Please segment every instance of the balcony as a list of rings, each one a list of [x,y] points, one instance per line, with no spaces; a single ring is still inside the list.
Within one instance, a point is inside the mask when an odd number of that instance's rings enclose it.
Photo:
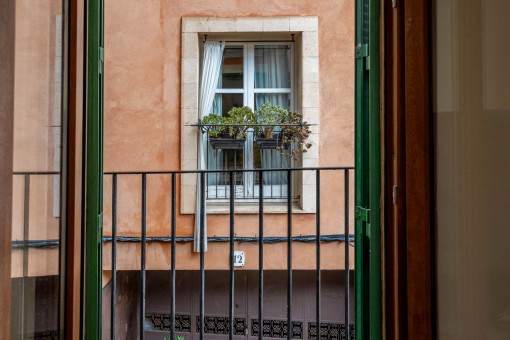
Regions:
[[[158,339],[176,334],[186,339],[231,338],[344,339],[354,339],[353,258],[353,187],[354,169],[350,167],[325,167],[321,168],[300,168],[133,172],[105,172],[103,269],[103,334],[105,338],[124,337],[127,329],[141,338]],[[242,176],[249,172],[258,179],[257,189],[264,194],[256,197],[257,213],[239,215],[235,206],[243,203],[243,198],[227,194],[228,214],[207,215],[202,207],[199,212],[201,219],[199,234],[207,234],[207,238],[196,238],[192,229],[193,216],[179,213],[179,181],[186,175],[198,176],[201,202],[206,202],[208,195],[207,177],[220,175],[229,179],[225,193],[235,192],[235,176]],[[266,193],[263,180],[266,173],[277,173],[291,181],[294,176],[313,176],[315,183],[315,214],[296,214],[292,185],[284,199],[285,213],[265,214],[265,205],[272,200]],[[200,252],[192,252],[192,242],[200,242]],[[321,325],[321,336],[317,337],[317,324]],[[348,319],[350,332],[344,330]],[[128,216],[136,216],[134,223]]]

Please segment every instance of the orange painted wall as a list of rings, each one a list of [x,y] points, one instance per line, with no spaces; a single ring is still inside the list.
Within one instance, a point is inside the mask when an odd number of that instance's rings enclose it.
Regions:
[[[105,126],[104,165],[105,171],[180,170],[180,136],[181,132],[180,83],[181,18],[188,16],[240,17],[245,16],[293,16],[306,15],[319,17],[320,113],[319,134],[320,141],[319,158],[320,166],[353,166],[354,159],[354,0],[297,1],[293,0],[263,1],[147,0],[118,0],[105,3]],[[147,236],[166,236],[170,234],[170,176],[157,175],[148,177],[147,212]],[[141,180],[130,175],[118,178],[118,231],[121,236],[140,236]],[[339,173],[324,173],[322,177],[322,234],[343,234],[343,175]],[[170,269],[170,248],[168,243],[148,244],[147,255],[147,269]],[[117,258],[118,270],[139,268],[140,244],[119,243]],[[315,245],[296,243],[294,245],[294,269],[315,269]],[[228,244],[210,243],[205,266],[210,269],[228,269]],[[286,243],[265,247],[265,269],[286,269]],[[343,269],[343,243],[332,243],[323,246],[323,265],[325,269]],[[258,233],[258,219],[256,215],[236,215],[236,232],[238,236],[253,236]],[[265,215],[265,236],[286,236],[286,215]],[[294,235],[310,235],[315,233],[315,214],[294,214]],[[198,267],[198,255],[192,252],[192,243],[178,245],[177,267],[190,269]],[[208,215],[208,235],[228,236],[228,215]],[[111,180],[107,175],[104,188],[104,233],[111,235]],[[177,217],[177,236],[192,236],[194,215],[179,215]],[[241,244],[235,248],[246,252],[246,269],[258,268],[257,245]],[[104,245],[104,270],[110,267],[110,245]],[[353,199],[353,177],[351,173],[351,212]]]
[[[59,78],[61,73],[56,70],[55,59],[60,42],[56,27],[57,16],[62,13],[62,1],[58,0],[45,1],[17,0],[16,5],[15,60],[14,143],[13,165],[14,171],[54,171],[54,151],[55,135],[59,129],[55,127],[55,116],[60,104],[55,98],[56,89],[60,86]],[[54,216],[54,177],[45,175],[32,177],[30,183],[29,240],[59,239],[59,218]],[[58,275],[58,249],[39,249],[29,248],[28,253],[28,276]],[[13,215],[12,240],[23,240],[23,222],[24,178],[16,174],[13,179]],[[23,275],[23,252],[20,248],[12,251],[12,265],[11,276],[16,277]]]

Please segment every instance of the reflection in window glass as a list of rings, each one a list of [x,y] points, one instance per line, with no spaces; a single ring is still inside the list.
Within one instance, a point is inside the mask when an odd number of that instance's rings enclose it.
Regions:
[[[221,75],[218,80],[218,84],[217,87],[221,89],[239,89],[243,88],[244,84],[243,79],[243,69],[244,65],[243,54],[243,46],[228,46],[224,48],[224,53],[221,71]]]
[[[60,214],[62,127],[62,92],[63,38],[62,1],[30,1],[30,6],[17,6],[16,11],[15,54],[14,118],[13,207],[12,238],[11,339],[56,339],[61,337],[59,329],[60,270],[59,265],[60,225]]]
[[[221,94],[216,94],[213,103],[212,113],[220,115],[225,116],[230,109],[234,107],[243,107],[243,94],[235,93],[223,93]]]

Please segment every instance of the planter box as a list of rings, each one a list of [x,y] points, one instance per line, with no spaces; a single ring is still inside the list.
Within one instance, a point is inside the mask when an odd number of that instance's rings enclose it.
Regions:
[[[257,137],[256,140],[257,145],[259,149],[275,149],[282,146],[286,149],[289,147],[289,143],[284,143],[282,139],[272,138],[267,138]]]
[[[209,141],[213,149],[220,149],[239,150],[243,150],[246,139],[241,139],[221,138],[209,138]]]

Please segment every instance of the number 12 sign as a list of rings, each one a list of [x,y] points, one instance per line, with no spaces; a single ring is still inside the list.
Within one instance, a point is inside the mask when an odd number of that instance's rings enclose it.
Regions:
[[[234,251],[234,266],[237,267],[241,267],[245,265],[245,253],[242,251]]]

